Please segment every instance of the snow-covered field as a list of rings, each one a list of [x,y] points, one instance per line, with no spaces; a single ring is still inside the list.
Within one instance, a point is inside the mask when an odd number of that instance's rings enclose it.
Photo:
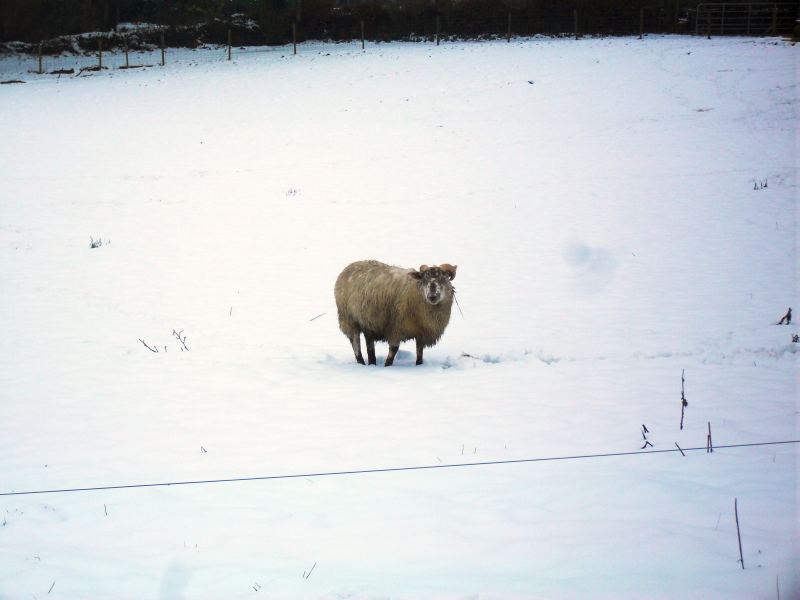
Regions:
[[[798,444],[680,452],[675,448],[705,447],[709,421],[715,446],[798,440],[797,327],[775,324],[798,299],[798,48],[777,40],[652,37],[442,44],[303,45],[295,58],[287,48],[239,54],[228,64],[217,51],[173,53],[168,66],[63,78],[31,75],[28,62],[0,59],[0,78],[28,81],[0,88],[0,493],[551,457],[645,450],[677,451],[645,455],[216,484],[0,496],[0,598],[148,599],[323,598],[739,599],[800,597]],[[358,366],[337,324],[332,283],[345,264],[366,257],[407,266],[457,263],[458,308],[441,342],[415,368],[412,343],[405,344],[393,368]],[[744,569],[740,565],[733,499],[738,502]],[[682,371],[687,401],[684,430],[679,430]],[[184,352],[172,329],[187,337]]]

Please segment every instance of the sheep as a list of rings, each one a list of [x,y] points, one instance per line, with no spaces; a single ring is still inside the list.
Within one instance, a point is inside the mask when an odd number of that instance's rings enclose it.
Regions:
[[[455,290],[451,282],[455,277],[457,265],[444,264],[430,267],[424,264],[417,270],[388,265],[372,259],[349,264],[337,278],[334,289],[340,329],[350,341],[358,364],[365,364],[361,351],[360,334],[364,333],[369,365],[376,365],[375,341],[387,341],[390,348],[384,366],[391,366],[401,342],[414,338],[416,342],[416,365],[423,364],[423,348],[435,345],[442,335],[449,321]]]

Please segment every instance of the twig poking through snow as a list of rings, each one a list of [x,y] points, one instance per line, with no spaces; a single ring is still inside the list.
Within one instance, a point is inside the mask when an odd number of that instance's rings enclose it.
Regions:
[[[707,453],[712,453],[713,451],[713,444],[712,440],[710,422],[708,422],[708,428],[707,443],[706,447]]]
[[[680,447],[676,442],[675,444],[678,449],[684,457],[686,456],[682,449]]]
[[[49,590],[48,591],[48,596],[51,593],[53,588],[54,588],[55,582],[56,581],[54,581],[51,586]]]
[[[789,307],[787,313],[783,316],[777,324],[779,325],[783,325],[785,321],[785,325],[790,325],[792,317],[792,309],[790,308]]]
[[[648,446],[653,447],[652,443],[648,441],[647,437],[647,433],[649,433],[649,431],[646,426],[646,425],[643,424],[641,434],[642,432],[643,439],[645,443],[644,444],[641,448],[643,450],[647,448]]]
[[[325,315],[327,313],[322,313],[318,315],[310,319],[309,318],[309,322],[313,321],[319,318],[320,317]]]
[[[154,347],[150,347],[144,340],[140,338],[139,340],[146,348],[152,352],[157,353],[159,352],[157,348]]]
[[[738,513],[738,500],[739,499],[735,498],[735,517],[737,529],[738,545],[739,543],[740,561],[744,571],[744,565],[742,549],[740,530],[739,524]]]
[[[317,564],[317,562],[315,562],[311,569],[307,574],[304,571],[303,578],[307,580],[308,579],[315,568]]]
[[[685,379],[684,375],[686,370],[682,370],[681,389],[681,413],[680,430],[684,429],[683,428],[684,416],[684,411],[686,406],[688,406],[688,402],[685,397],[684,389]]]
[[[464,320],[465,320],[465,318],[458,302],[457,297],[455,293],[455,288],[453,291],[453,298],[459,311],[459,312]]]
[[[188,351],[189,350],[185,343],[186,341],[186,336],[181,337],[183,330],[179,332],[177,332],[174,328],[173,330],[173,335],[182,345],[182,350]]]

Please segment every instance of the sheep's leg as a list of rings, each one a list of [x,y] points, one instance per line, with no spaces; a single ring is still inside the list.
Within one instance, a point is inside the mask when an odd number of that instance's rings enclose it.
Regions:
[[[367,346],[368,364],[371,365],[376,365],[375,344],[375,340],[365,334],[366,348]]]
[[[418,339],[416,342],[416,365],[420,365],[423,364],[423,353],[424,347]]]
[[[358,363],[364,365],[365,363],[361,352],[360,333],[357,332],[351,336],[351,342],[356,359]]]
[[[395,356],[399,349],[399,345],[394,345],[394,346],[390,344],[389,348],[389,352],[386,359],[385,364],[386,367],[391,366],[393,363]]]

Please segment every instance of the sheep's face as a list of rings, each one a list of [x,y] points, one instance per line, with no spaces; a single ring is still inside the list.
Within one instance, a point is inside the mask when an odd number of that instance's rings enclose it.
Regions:
[[[409,273],[411,277],[419,281],[421,293],[427,303],[434,306],[440,303],[452,293],[452,286],[451,282],[454,278],[457,267],[449,264],[443,264],[439,266],[428,267],[427,265],[422,265],[418,272]]]

